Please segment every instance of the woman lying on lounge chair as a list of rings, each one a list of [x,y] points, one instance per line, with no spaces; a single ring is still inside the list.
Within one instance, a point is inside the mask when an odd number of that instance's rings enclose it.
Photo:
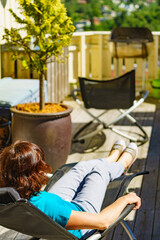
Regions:
[[[1,187],[12,187],[16,189],[22,198],[26,198],[34,205],[51,218],[79,238],[81,238],[93,229],[97,229],[104,230],[117,219],[120,214],[127,204],[135,203],[135,209],[139,208],[141,204],[140,198],[134,193],[130,193],[117,199],[113,204],[100,211],[108,183],[121,175],[128,170],[136,158],[137,154],[137,147],[135,143],[130,143],[126,148],[123,140],[118,140],[113,146],[109,156],[105,159],[95,159],[87,161],[82,161],[77,164],[50,188],[49,192],[41,190],[43,185],[47,183],[49,179],[47,173],[51,173],[51,168],[45,161],[45,157],[43,151],[35,144],[25,141],[18,141],[3,150],[0,156],[0,167],[1,171],[0,182]]]

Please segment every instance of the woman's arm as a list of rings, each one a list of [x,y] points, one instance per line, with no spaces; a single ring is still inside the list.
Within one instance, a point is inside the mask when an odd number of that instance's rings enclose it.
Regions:
[[[136,204],[134,210],[138,209],[141,205],[141,201],[139,197],[134,193],[130,193],[117,199],[115,202],[104,209],[99,213],[98,214],[85,212],[72,211],[71,214],[70,218],[66,226],[66,229],[70,230],[81,229],[96,229],[103,230],[109,227],[119,216],[123,210],[128,204],[132,204],[134,203]]]

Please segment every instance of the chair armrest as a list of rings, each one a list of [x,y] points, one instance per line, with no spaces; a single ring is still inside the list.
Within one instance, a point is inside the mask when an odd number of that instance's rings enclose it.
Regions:
[[[124,180],[124,182],[122,186],[121,190],[119,194],[119,198],[120,197],[128,193],[128,186],[129,184],[132,180],[133,179],[138,176],[142,175],[146,175],[149,174],[149,171],[145,171],[147,170],[144,171],[135,173],[131,174],[130,174],[127,176],[126,177]]]
[[[127,205],[125,209],[122,212],[115,222],[112,224],[105,230],[104,231],[98,230],[92,235],[86,238],[86,240],[95,240],[102,239],[105,235],[119,224],[133,209],[135,205],[136,204],[130,204],[132,205]]]
[[[120,215],[114,223],[110,225],[107,229],[102,232],[101,235],[102,237],[106,235],[104,234],[106,234],[120,223],[133,209],[135,206],[135,204],[131,204],[127,205]]]

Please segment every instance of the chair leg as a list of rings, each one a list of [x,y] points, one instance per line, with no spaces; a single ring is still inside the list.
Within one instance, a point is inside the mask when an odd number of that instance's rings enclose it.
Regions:
[[[136,237],[135,236],[128,225],[125,221],[126,220],[122,220],[120,223],[129,237],[130,240],[136,240]]]
[[[97,116],[93,115],[90,111],[86,109],[81,106],[80,107],[94,119],[92,120],[81,127],[74,135],[72,141],[73,143],[77,142],[84,143],[85,140],[94,136],[100,132],[104,129],[105,129],[105,123],[98,118],[100,117],[106,113],[108,111],[106,110],[102,112],[102,113]],[[88,134],[86,134],[81,137],[79,137],[79,134],[88,127],[94,122],[95,119],[100,125],[97,129]]]
[[[95,119],[92,121],[91,121],[86,124],[77,131],[73,137],[72,142],[79,142],[84,143],[85,140],[94,136],[105,129],[109,129],[116,133],[117,134],[130,140],[131,141],[137,142],[141,144],[143,144],[148,141],[148,136],[144,129],[142,127],[130,114],[125,112],[124,110],[120,109],[121,115],[112,122],[108,124],[106,124],[103,122],[102,121],[100,122],[98,118],[101,115],[97,116],[93,116],[93,113],[92,116]],[[122,117],[127,117],[131,123],[137,127],[142,132],[136,134],[140,136],[139,140],[138,138],[137,138],[127,134],[123,131],[121,131],[116,128],[114,128],[114,124],[119,121]],[[94,120],[96,120],[98,121],[100,125],[98,126],[96,130],[95,130],[90,133],[86,134],[82,136],[79,136],[80,133],[90,125],[92,124]],[[87,113],[89,112],[87,109]],[[102,113],[104,114],[106,111]],[[86,111],[85,108],[84,110]]]

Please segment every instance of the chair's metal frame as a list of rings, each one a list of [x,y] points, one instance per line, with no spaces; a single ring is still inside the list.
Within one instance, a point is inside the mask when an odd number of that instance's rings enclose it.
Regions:
[[[142,144],[148,141],[148,136],[146,132],[142,127],[138,121],[132,116],[129,114],[132,112],[140,105],[144,102],[147,97],[149,93],[147,90],[139,92],[144,95],[137,101],[135,100],[133,105],[128,109],[127,110],[119,109],[120,113],[120,115],[114,120],[108,123],[106,123],[99,118],[107,112],[107,110],[100,114],[101,115],[96,116],[90,112],[91,111],[86,108],[85,108],[83,103],[78,97],[78,93],[82,92],[81,91],[78,87],[77,89],[74,89],[72,93],[73,97],[76,102],[80,107],[82,109],[93,118],[93,120],[89,122],[82,127],[74,134],[73,138],[73,142],[79,142],[83,143],[85,140],[94,136],[100,132],[104,129],[109,129],[118,134],[130,140],[130,141],[137,142]],[[124,118],[127,117],[129,121],[140,129],[141,133],[142,134],[137,134],[142,138],[137,138],[125,133],[124,132],[117,129],[113,126],[115,124],[122,119]],[[90,133],[86,134],[82,135],[84,136],[79,136],[81,132],[94,122],[95,121],[97,121],[99,124],[98,128]]]

